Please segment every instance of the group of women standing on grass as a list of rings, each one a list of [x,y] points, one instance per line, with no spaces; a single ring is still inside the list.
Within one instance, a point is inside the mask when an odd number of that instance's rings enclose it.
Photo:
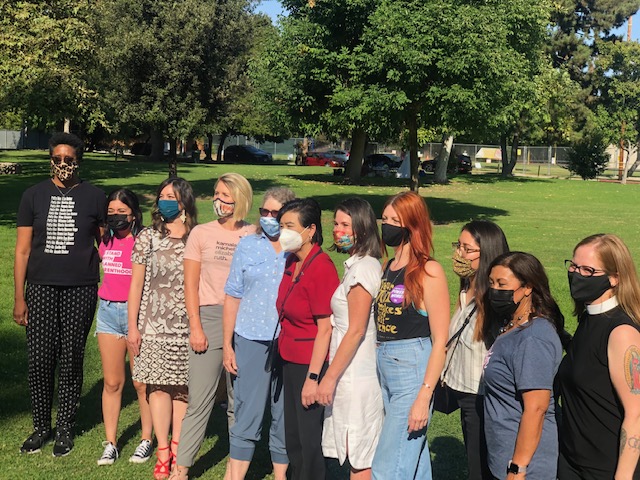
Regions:
[[[191,184],[180,178],[168,178],[158,187],[150,227],[144,228],[136,194],[121,188],[106,197],[76,176],[82,149],[75,136],[53,137],[51,149],[52,179],[26,190],[20,205],[16,250],[14,319],[26,327],[34,430],[20,451],[33,454],[54,437],[54,456],[68,455],[73,447],[73,427],[82,380],[82,353],[98,298],[97,334],[104,371],[103,412],[106,439],[99,465],[109,465],[119,458],[116,435],[128,350],[140,408],[142,438],[129,461],[143,463],[152,456],[152,430],[157,440],[154,479],[185,479],[201,445],[223,368],[228,374],[228,415],[230,454],[225,479],[243,479],[247,473],[261,432],[266,408],[270,410],[269,446],[275,479],[326,479],[325,457],[348,461],[352,479],[432,478],[427,432],[435,397],[459,407],[470,479],[635,478],[640,446],[640,285],[629,250],[617,236],[600,234],[581,240],[565,266],[579,324],[573,340],[564,330],[564,319],[552,295],[543,265],[531,254],[510,251],[503,231],[493,222],[474,220],[465,225],[453,247],[453,270],[461,280],[455,312],[451,318],[445,269],[433,258],[432,226],[425,201],[415,193],[405,192],[389,197],[382,210],[381,236],[373,209],[364,199],[350,198],[335,206],[332,248],[347,255],[342,281],[324,250],[320,205],[311,198],[296,199],[292,191],[278,187],[265,191],[256,226],[244,221],[252,206],[252,187],[242,175],[226,173],[215,182],[212,207],[218,219],[198,226]],[[60,364],[59,409],[55,437],[50,419],[55,365]],[[97,289],[97,254],[103,260],[104,280]],[[558,394],[562,404],[562,424],[556,424]],[[382,265],[388,246],[394,253]]]

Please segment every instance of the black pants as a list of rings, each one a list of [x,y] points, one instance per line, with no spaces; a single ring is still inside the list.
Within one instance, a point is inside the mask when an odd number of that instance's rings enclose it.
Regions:
[[[484,480],[493,478],[488,467],[487,456],[487,448],[484,433],[484,420],[483,397],[480,395],[465,393],[453,390],[456,399],[460,408],[460,414],[462,429],[466,451],[468,464],[469,480]]]
[[[28,309],[27,325],[26,330],[28,354],[28,375],[34,428],[38,430],[47,430],[51,428],[51,413],[53,398],[56,366],[59,366],[57,429],[62,430],[73,430],[83,382],[83,363],[86,340],[94,317],[97,300],[97,285],[73,287],[62,287],[27,284],[25,299]]]
[[[301,393],[307,374],[309,365],[304,365],[284,362],[283,369],[284,408],[285,432],[285,445],[290,464],[291,480],[325,480],[326,476],[325,460],[322,451],[322,432],[324,416],[324,407],[316,403],[307,409],[302,406]],[[323,371],[327,369],[325,364]]]

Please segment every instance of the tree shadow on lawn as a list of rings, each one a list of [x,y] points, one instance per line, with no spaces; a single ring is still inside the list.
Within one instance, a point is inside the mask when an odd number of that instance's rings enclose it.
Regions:
[[[432,455],[432,471],[434,479],[462,480],[467,478],[466,451],[463,443],[457,438],[450,436],[438,436],[432,440],[429,446],[430,451]]]
[[[497,218],[508,214],[507,210],[476,205],[469,203],[443,198],[435,198],[425,198],[433,221],[437,225],[461,222],[466,222],[474,219],[493,220]],[[337,204],[346,199],[355,196],[347,193],[341,193],[324,196],[314,195],[313,198],[317,200],[323,210],[333,211]],[[381,216],[384,204],[390,195],[385,194],[375,195],[373,194],[355,195],[369,202],[377,216]]]

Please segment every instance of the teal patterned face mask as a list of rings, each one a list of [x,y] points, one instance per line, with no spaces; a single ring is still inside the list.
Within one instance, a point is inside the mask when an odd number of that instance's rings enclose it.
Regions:
[[[354,245],[354,237],[345,234],[338,236],[334,233],[334,243],[336,246],[338,251],[345,253],[349,251]]]

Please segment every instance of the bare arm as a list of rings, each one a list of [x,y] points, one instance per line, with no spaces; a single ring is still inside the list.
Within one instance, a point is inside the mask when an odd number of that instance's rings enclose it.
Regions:
[[[208,347],[208,340],[203,330],[200,317],[199,300],[199,287],[201,268],[201,263],[194,260],[184,259],[184,282],[185,300],[190,329],[190,347],[197,353],[206,351]]]
[[[130,349],[134,356],[138,356],[141,343],[141,336],[138,327],[138,319],[144,284],[146,265],[136,263],[132,263],[132,274],[127,306],[128,322],[128,327],[127,342]]]
[[[365,335],[371,312],[372,297],[366,289],[357,283],[349,292],[347,296],[349,323],[348,329],[343,338],[330,365],[320,383],[317,392],[317,402],[323,405],[328,405],[332,403],[336,387],[338,380],[344,372],[355,355],[357,350]]]
[[[440,264],[434,261],[428,261],[426,267],[426,274],[423,281],[423,297],[424,307],[427,312],[431,334],[432,348],[423,381],[424,385],[420,390],[416,399],[411,409],[408,421],[408,432],[421,430],[427,425],[430,405],[434,387],[438,381],[444,365],[446,354],[446,344],[448,337],[450,315],[448,287],[445,274]]]
[[[545,414],[548,408],[551,393],[550,390],[530,390],[522,393],[523,403],[523,413],[521,418],[513,454],[512,462],[520,466],[528,466],[537,448],[541,438]],[[508,474],[507,480],[514,480],[518,478],[524,478],[524,474]],[[504,465],[505,471],[508,465]]]
[[[232,343],[236,320],[241,300],[240,298],[233,297],[227,294],[225,298],[222,318],[223,336],[223,364],[226,370],[232,374],[237,375],[237,367],[235,354]]]
[[[15,322],[19,325],[27,326],[28,309],[24,297],[24,290],[26,279],[27,264],[30,254],[33,235],[33,227],[17,227],[17,237],[15,250],[14,271],[14,302],[13,317]]]
[[[324,317],[316,318],[318,330],[314,343],[311,359],[309,367],[309,372],[319,374],[324,364],[329,348],[332,329],[330,317]],[[316,394],[318,387],[318,383],[307,378],[303,386],[301,395],[302,405],[306,408],[312,405],[316,402]]]
[[[624,414],[620,436],[619,451],[619,459],[614,478],[617,480],[632,479],[634,474],[640,453],[640,334],[633,326],[623,325],[614,329],[609,337],[608,346],[609,371],[612,382],[624,409]]]

